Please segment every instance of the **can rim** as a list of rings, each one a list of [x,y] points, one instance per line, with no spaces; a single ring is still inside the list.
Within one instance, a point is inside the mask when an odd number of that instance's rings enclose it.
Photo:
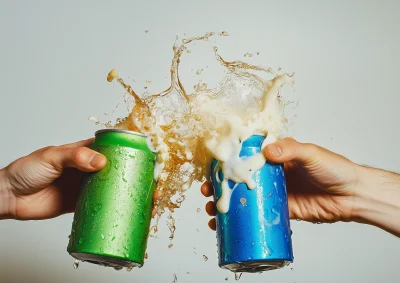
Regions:
[[[101,133],[110,132],[117,132],[129,134],[145,137],[147,137],[147,135],[140,133],[132,131],[120,129],[115,128],[112,128],[108,129],[102,129],[95,132],[95,136],[96,136]]]

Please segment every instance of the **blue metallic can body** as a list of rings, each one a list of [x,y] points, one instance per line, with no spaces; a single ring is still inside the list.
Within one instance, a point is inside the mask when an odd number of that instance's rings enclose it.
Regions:
[[[229,211],[224,214],[217,211],[216,220],[219,261],[219,266],[235,272],[257,272],[280,268],[293,261],[293,257],[285,177],[282,164],[272,164],[267,162],[260,170],[254,173],[253,178],[258,185],[251,191],[245,183],[239,183],[234,189],[235,183],[229,180],[229,187],[234,190],[231,196]],[[243,142],[240,157],[248,157],[260,152],[264,136],[255,135]],[[214,170],[219,162],[215,160],[212,165],[211,178],[214,189],[214,198],[217,203],[222,193],[221,183],[216,180],[223,180],[223,172]]]

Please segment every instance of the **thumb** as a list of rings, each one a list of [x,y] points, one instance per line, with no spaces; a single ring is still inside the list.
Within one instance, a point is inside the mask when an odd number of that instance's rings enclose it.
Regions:
[[[301,143],[291,138],[285,138],[274,143],[269,144],[263,148],[263,153],[267,159],[273,162],[278,163],[283,163],[292,160],[302,164],[308,164],[313,163],[318,160],[319,155],[317,146],[310,144]]]
[[[83,146],[78,146],[72,147],[70,144],[65,146],[59,146],[47,148],[44,151],[44,160],[53,166],[58,170],[62,171],[63,168],[68,167],[73,167],[85,172],[91,172],[96,171],[101,169],[105,166],[107,161],[106,157],[99,153],[93,150]]]

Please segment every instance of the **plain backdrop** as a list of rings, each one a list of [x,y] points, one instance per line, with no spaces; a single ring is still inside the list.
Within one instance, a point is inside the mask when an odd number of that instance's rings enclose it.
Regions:
[[[195,70],[208,66],[203,73],[203,80],[213,86],[223,73],[213,57],[212,46],[217,45],[220,53],[226,60],[245,59],[252,63],[280,68],[286,72],[295,72],[295,89],[285,87],[281,93],[300,103],[290,130],[292,136],[304,142],[312,142],[344,155],[356,162],[400,172],[398,146],[400,142],[398,108],[400,104],[398,79],[400,62],[400,22],[398,1],[172,1],[0,1],[0,168],[16,159],[46,145],[59,145],[90,137],[99,127],[88,121],[90,114],[106,121],[119,104],[116,113],[124,113],[123,91],[117,84],[107,83],[105,78],[111,68],[119,69],[121,76],[139,92],[157,92],[167,87],[172,50],[176,37],[197,36],[209,31],[227,31],[231,36],[223,38],[217,36],[206,42],[198,42],[190,48],[192,52],[183,54],[180,71],[184,85],[189,89],[199,80]],[[208,217],[203,209],[207,200],[200,195],[198,183],[188,193],[182,208],[176,211],[177,227],[172,249],[168,249],[168,231],[162,218],[158,238],[150,238],[148,245],[149,257],[143,268],[130,273],[83,263],[77,270],[72,269],[73,259],[66,251],[72,220],[72,214],[45,221],[0,221],[0,282],[172,282],[175,273],[179,282],[233,282],[233,274],[217,267],[216,234],[207,228]],[[240,282],[324,283],[343,282],[399,282],[398,256],[400,252],[400,240],[380,229],[355,223],[315,224],[292,221],[295,262],[287,268],[262,274],[243,275]],[[243,56],[246,52],[255,54],[250,58]]]

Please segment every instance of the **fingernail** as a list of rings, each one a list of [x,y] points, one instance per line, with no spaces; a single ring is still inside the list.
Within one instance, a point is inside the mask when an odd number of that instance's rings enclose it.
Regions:
[[[282,151],[280,147],[274,144],[271,144],[267,145],[267,146],[272,155],[276,157],[280,157],[282,155]]]
[[[95,155],[92,155],[89,161],[90,166],[94,168],[99,168],[103,166],[105,164],[106,160],[104,156],[97,153],[93,154]]]

